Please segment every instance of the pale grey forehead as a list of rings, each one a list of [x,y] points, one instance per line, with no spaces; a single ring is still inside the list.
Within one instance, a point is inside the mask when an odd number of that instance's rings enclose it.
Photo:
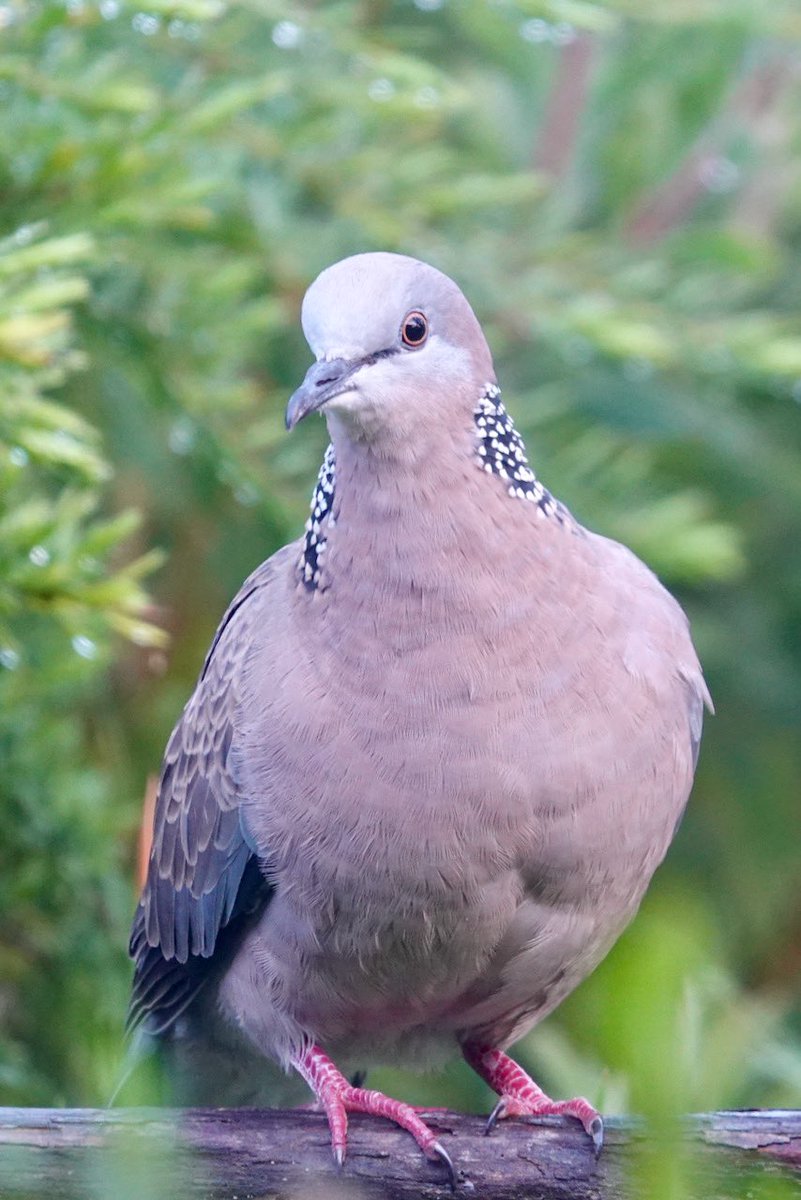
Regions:
[[[368,253],[347,258],[324,270],[307,291],[302,308],[302,325],[308,343],[317,357],[332,353],[371,353],[395,344],[403,317],[412,309],[421,309],[435,328],[440,323],[442,333],[458,309],[467,305],[458,288],[448,277],[431,266],[409,257],[387,253]]]

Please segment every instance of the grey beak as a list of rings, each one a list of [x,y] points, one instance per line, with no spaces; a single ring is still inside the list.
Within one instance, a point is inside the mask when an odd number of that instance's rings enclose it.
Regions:
[[[359,364],[340,359],[317,361],[309,369],[302,384],[292,395],[287,406],[285,418],[287,430],[291,430],[305,417],[310,413],[319,410],[326,402],[345,389],[341,385],[355,370]]]

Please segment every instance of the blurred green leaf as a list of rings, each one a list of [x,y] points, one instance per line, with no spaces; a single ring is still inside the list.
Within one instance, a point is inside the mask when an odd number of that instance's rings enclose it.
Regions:
[[[520,1052],[555,1095],[586,1091],[613,1108],[638,1110],[669,1132],[642,1161],[642,1195],[679,1196],[693,1169],[671,1141],[672,1118],[689,1107],[796,1103],[801,1069],[801,917],[796,807],[801,773],[801,377],[798,153],[801,20],[792,0],[762,3],[550,0],[359,4],[147,0],[137,3],[9,5],[0,52],[0,478],[0,807],[5,835],[0,944],[0,1086],[8,1103],[104,1102],[109,1090],[129,980],[125,950],[142,795],[227,600],[255,564],[300,531],[326,434],[319,422],[285,437],[282,408],[310,361],[297,321],[301,295],[319,269],[350,252],[394,248],[432,261],[459,280],[488,333],[502,386],[539,476],[592,528],[627,542],[676,590],[689,610],[719,716],[707,723],[698,784],[681,831],[642,915],[609,959]],[[482,1108],[489,1097],[457,1066],[441,1082],[387,1077],[419,1097]]]

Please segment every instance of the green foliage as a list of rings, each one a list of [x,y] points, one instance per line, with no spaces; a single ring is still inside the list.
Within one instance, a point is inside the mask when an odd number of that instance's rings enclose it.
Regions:
[[[587,1091],[655,1118],[676,1107],[794,1101],[801,1076],[795,979],[799,943],[797,807],[801,678],[801,401],[798,8],[788,0],[759,4],[546,0],[292,3],[273,1],[9,3],[0,53],[0,212],[9,235],[0,246],[0,733],[4,766],[0,797],[11,867],[1,877],[0,1000],[10,1019],[0,1042],[0,1080],[9,1101],[101,1100],[126,985],[124,954],[139,799],[225,601],[251,567],[299,529],[325,435],[320,427],[284,436],[281,409],[309,360],[296,321],[303,288],[326,263],[358,249],[393,248],[434,261],[462,283],[490,335],[503,388],[541,476],[587,524],[628,542],[679,592],[691,613],[719,715],[709,723],[696,795],[644,916],[595,976],[524,1048],[553,1091]],[[157,546],[166,550],[155,615],[141,590]],[[454,1102],[482,1104],[484,1096],[457,1071],[448,1082]],[[168,674],[156,627],[172,633]]]
[[[4,820],[4,870],[0,878],[0,906],[6,917],[0,948],[0,993],[9,1012],[9,1036],[0,1040],[0,1081],[11,1100],[61,1096],[58,1074],[81,1090],[73,1071],[84,1068],[84,1086],[92,1090],[92,1072],[85,1063],[92,1036],[72,1048],[62,1042],[64,1025],[52,1018],[81,1020],[91,1001],[90,985],[99,969],[121,976],[121,955],[108,934],[124,915],[127,888],[121,878],[113,812],[105,801],[110,785],[108,767],[95,759],[83,706],[102,686],[103,673],[116,649],[111,640],[115,630],[143,646],[163,645],[164,633],[145,618],[147,601],[140,581],[160,560],[153,550],[121,565],[114,562],[120,547],[140,522],[133,510],[105,518],[97,512],[111,473],[96,429],[75,411],[48,398],[85,366],[85,356],[76,349],[70,307],[90,294],[85,271],[97,249],[84,234],[36,239],[37,230],[26,230],[0,243],[0,620],[0,743],[3,765],[0,805]],[[110,1006],[105,1014],[108,1028],[116,1026],[116,1014]]]

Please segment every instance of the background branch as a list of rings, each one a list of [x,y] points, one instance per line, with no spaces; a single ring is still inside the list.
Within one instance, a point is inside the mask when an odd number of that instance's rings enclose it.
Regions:
[[[594,60],[595,39],[587,33],[578,33],[575,38],[561,49],[546,104],[532,164],[536,170],[557,180],[562,178],[569,170],[575,158]]]
[[[721,113],[702,133],[673,173],[644,198],[626,224],[625,233],[632,244],[641,245],[657,242],[688,220],[698,202],[709,190],[709,177],[731,136],[745,134],[753,143],[762,144],[762,126],[772,126],[775,120],[774,113],[786,89],[793,81],[797,68],[790,56],[766,62],[740,81]]]

